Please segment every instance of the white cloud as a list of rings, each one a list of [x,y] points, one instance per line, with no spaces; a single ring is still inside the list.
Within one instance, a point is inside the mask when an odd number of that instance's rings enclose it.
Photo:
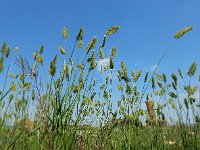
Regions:
[[[110,59],[108,58],[103,58],[105,59],[100,59],[97,64],[97,70],[100,71],[101,71],[101,67],[102,69],[106,66],[109,66]]]

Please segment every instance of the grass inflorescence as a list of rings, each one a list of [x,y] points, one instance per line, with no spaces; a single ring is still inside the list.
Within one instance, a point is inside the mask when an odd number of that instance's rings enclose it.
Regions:
[[[17,47],[13,52],[9,45],[3,42],[0,53],[0,75],[5,81],[0,92],[0,149],[78,149],[82,150],[89,149],[178,149],[200,149],[200,118],[199,114],[200,104],[198,92],[199,90],[198,81],[194,81],[198,75],[198,66],[196,62],[192,63],[185,75],[180,68],[169,77],[165,73],[161,74],[157,73],[157,69],[169,49],[164,52],[153,73],[133,70],[129,71],[124,61],[121,61],[121,67],[116,71],[115,58],[117,54],[117,48],[112,46],[109,56],[109,64],[101,68],[101,74],[95,75],[99,62],[105,58],[106,44],[111,36],[119,30],[120,26],[113,26],[106,31],[102,41],[95,36],[87,45],[83,45],[84,28],[80,29],[75,39],[75,44],[70,53],[69,47],[66,51],[66,45],[68,38],[68,30],[65,26],[62,33],[64,44],[58,46],[59,53],[54,56],[50,62],[47,75],[45,71],[43,51],[46,51],[43,45],[33,53],[33,64],[20,55]],[[175,33],[174,38],[178,39],[188,32],[192,30],[192,26]],[[12,73],[11,65],[17,65],[19,73]],[[120,95],[119,97],[114,97],[113,89],[115,85]],[[117,102],[116,109],[113,105],[113,96]],[[7,65],[11,58],[15,63]],[[118,73],[115,79],[113,75],[115,71]],[[60,59],[64,60],[62,64],[58,64]],[[57,69],[59,65],[62,65],[61,70]],[[145,101],[148,108],[144,107]]]

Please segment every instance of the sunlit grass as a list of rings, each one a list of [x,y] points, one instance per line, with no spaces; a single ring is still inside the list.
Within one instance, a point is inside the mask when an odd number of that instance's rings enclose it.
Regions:
[[[121,60],[121,68],[117,70],[117,81],[114,81],[113,76],[115,67],[115,59],[117,52],[117,48],[113,46],[109,55],[109,65],[102,67],[99,75],[95,75],[95,70],[99,61],[105,58],[105,54],[106,44],[109,40],[110,36],[119,30],[119,26],[113,26],[106,31],[101,41],[96,36],[86,45],[83,44],[83,39],[84,31],[82,27],[76,36],[75,44],[70,52],[65,49],[68,38],[68,29],[64,27],[62,35],[65,43],[58,46],[58,53],[51,59],[48,69],[48,73],[44,72],[45,68],[43,54],[46,49],[42,45],[33,55],[33,64],[19,54],[18,49],[11,55],[12,51],[9,45],[3,43],[1,48],[0,69],[1,77],[5,79],[0,92],[0,149],[98,149],[96,150],[105,149],[200,149],[200,138],[199,127],[200,123],[199,110],[200,103],[198,93],[199,89],[198,85],[199,81],[195,81],[199,75],[197,72],[197,64],[193,62],[185,75],[179,68],[177,74],[172,72],[171,77],[156,72],[163,58],[168,51],[168,49],[164,52],[153,73],[147,72],[131,70],[127,68],[125,63]],[[120,95],[117,108],[114,108],[111,100],[113,95],[113,86],[117,86],[118,91]],[[16,67],[19,69],[19,73],[13,74],[8,64],[10,60],[9,55],[14,57]],[[152,113],[142,106],[146,100],[153,100],[152,110],[156,111],[156,118]],[[176,33],[174,37],[178,39],[185,34],[193,29],[191,26]],[[30,117],[31,109],[35,111],[32,118]],[[59,59],[63,59],[63,64],[59,64]],[[62,65],[62,69],[58,70],[58,65]]]

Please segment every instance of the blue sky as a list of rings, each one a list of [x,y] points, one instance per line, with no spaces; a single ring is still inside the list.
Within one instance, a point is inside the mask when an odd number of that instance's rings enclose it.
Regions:
[[[115,25],[120,25],[121,27],[120,31],[108,40],[109,46],[116,45],[118,49],[118,59],[123,60],[127,63],[129,68],[136,69],[149,68],[156,64],[161,55],[166,48],[173,45],[170,51],[160,67],[161,71],[169,72],[174,71],[179,67],[183,68],[188,67],[191,62],[195,60],[199,63],[200,45],[199,47],[200,25],[199,15],[200,13],[200,0],[194,0],[190,1],[184,0],[170,0],[162,1],[156,0],[152,1],[136,0],[128,0],[124,1],[118,0],[113,1],[109,0],[72,0],[74,1],[59,0],[55,1],[51,0],[43,0],[39,1],[33,0],[0,0],[1,2],[0,16],[1,20],[0,35],[0,43],[5,41],[13,47],[18,46],[21,53],[31,57],[33,52],[43,44],[45,45],[45,50],[44,57],[48,58],[52,58],[54,54],[58,52],[57,47],[59,44],[63,42],[61,35],[62,28],[65,26],[69,29],[70,40],[72,43],[80,27],[84,27],[85,31],[85,44],[95,35],[101,39],[108,27]],[[178,30],[190,25],[193,25],[195,30],[186,36],[179,41],[172,38],[173,34]]]
[[[83,27],[85,31],[84,42],[86,45],[90,40],[95,35],[101,39],[109,27],[115,25],[120,25],[120,30],[116,34],[109,38],[106,52],[108,55],[110,49],[114,44],[118,49],[117,61],[123,60],[127,65],[129,69],[137,70],[146,68],[148,70],[156,64],[166,48],[172,47],[159,68],[160,72],[170,73],[177,70],[178,66],[186,72],[190,64],[195,60],[199,65],[200,47],[199,41],[200,37],[200,0],[167,0],[163,1],[157,0],[102,0],[74,0],[72,1],[62,0],[0,0],[0,43],[5,41],[13,47],[18,46],[21,54],[32,58],[33,52],[43,44],[45,47],[44,56],[47,66],[49,62],[58,51],[58,45],[63,44],[63,40],[61,34],[63,27],[66,26],[69,31],[69,41],[67,41],[67,53],[69,54],[75,38],[80,28]],[[175,32],[189,25],[195,26],[194,27],[193,31],[179,40],[172,39]]]

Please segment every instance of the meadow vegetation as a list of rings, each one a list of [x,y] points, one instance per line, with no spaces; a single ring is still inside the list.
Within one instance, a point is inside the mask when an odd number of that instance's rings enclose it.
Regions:
[[[70,50],[66,51],[68,36],[68,30],[64,27],[62,35],[65,44],[58,46],[59,53],[54,56],[50,62],[47,73],[45,68],[43,54],[45,47],[41,46],[33,55],[33,61],[29,61],[24,57],[20,55],[16,47],[13,51],[8,44],[3,43],[0,51],[0,76],[5,82],[1,84],[0,99],[0,149],[78,149],[82,150],[89,149],[103,150],[112,149],[143,149],[200,149],[200,113],[199,86],[200,78],[197,72],[197,63],[193,62],[185,74],[178,68],[176,73],[172,73],[169,78],[165,73],[159,74],[157,69],[168,50],[165,51],[153,72],[145,72],[141,70],[128,70],[125,63],[121,61],[121,67],[115,70],[115,58],[117,54],[117,47],[104,48],[112,35],[119,30],[119,26],[113,26],[106,31],[105,36],[100,40],[95,37],[86,46],[83,44],[84,34],[83,28],[81,28],[76,37],[74,47]],[[96,69],[99,62],[105,58],[105,49],[111,49],[109,56],[109,65],[101,67],[101,72],[97,74]],[[156,111],[156,119],[149,113],[144,105],[147,100],[153,100],[153,107]],[[178,39],[188,32],[192,30],[192,27],[188,27],[174,34],[174,38]],[[121,96],[116,98],[113,94],[113,89],[116,86]],[[117,102],[117,109],[113,105],[112,98]],[[13,66],[20,72],[14,74]],[[62,59],[64,63],[60,64],[58,60]],[[113,81],[116,73],[117,75],[115,81]],[[34,114],[31,119],[30,114]]]

